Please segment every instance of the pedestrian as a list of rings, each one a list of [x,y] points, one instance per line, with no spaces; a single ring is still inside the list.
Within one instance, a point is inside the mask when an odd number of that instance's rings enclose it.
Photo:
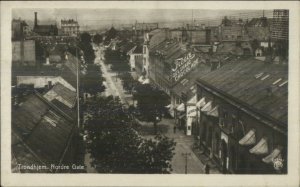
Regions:
[[[174,135],[176,132],[176,126],[173,127]]]
[[[210,168],[209,164],[206,164],[205,167],[205,174],[209,174],[210,172]]]

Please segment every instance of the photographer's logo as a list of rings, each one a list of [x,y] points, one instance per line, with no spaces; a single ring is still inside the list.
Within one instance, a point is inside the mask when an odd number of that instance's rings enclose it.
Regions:
[[[277,170],[281,170],[283,167],[283,161],[285,161],[281,158],[277,158],[273,159],[273,164],[275,169]]]

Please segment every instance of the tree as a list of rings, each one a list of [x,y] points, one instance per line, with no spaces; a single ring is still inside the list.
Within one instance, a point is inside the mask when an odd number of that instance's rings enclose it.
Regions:
[[[105,86],[103,85],[103,81],[106,80],[102,77],[102,73],[100,70],[99,66],[92,64],[88,64],[87,67],[86,72],[88,72],[84,75],[83,76],[81,81],[82,89],[86,92],[90,94],[95,96],[96,94],[104,91],[105,90]]]
[[[138,109],[141,113],[143,118],[143,120],[151,122],[153,122],[154,126],[154,132],[156,135],[157,129],[157,118],[161,118],[162,113],[164,113],[166,109],[165,108],[165,107],[168,103],[168,96],[162,91],[156,88],[155,88],[148,84],[141,84],[136,87],[136,92],[134,95],[134,99],[136,99],[138,103],[137,105]]]
[[[173,152],[175,144],[173,140],[171,140],[166,137],[158,136],[152,140],[147,140],[138,135],[136,131],[131,128],[132,120],[127,110],[123,108],[119,100],[117,100],[112,97],[105,98],[101,97],[86,102],[86,111],[91,116],[87,121],[86,129],[88,132],[87,140],[88,144],[88,149],[90,150],[93,160],[92,164],[96,166],[96,170],[101,173],[167,173],[171,170],[171,166],[170,162],[173,156]]]
[[[97,44],[98,46],[101,42],[102,43],[103,40],[102,35],[98,34],[96,34],[93,38],[93,42]]]
[[[131,94],[132,94],[132,90],[139,84],[139,82],[133,79],[133,78],[129,72],[126,72],[122,74],[121,73],[120,78],[121,78],[124,90],[125,90]]]
[[[83,51],[85,62],[89,64],[93,64],[95,59],[95,56],[92,44],[91,43],[91,38],[90,34],[85,32],[80,35],[80,41],[78,45],[79,45],[78,47]]]
[[[107,64],[111,64],[111,70],[117,72],[118,74],[130,71],[130,66],[127,58],[126,55],[122,54],[119,50],[115,50],[107,49],[105,52],[105,63]]]

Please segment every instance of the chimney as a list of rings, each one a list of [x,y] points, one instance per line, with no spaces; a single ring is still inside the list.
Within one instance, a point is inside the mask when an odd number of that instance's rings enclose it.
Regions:
[[[34,25],[35,28],[37,25],[37,12],[33,13],[35,14]]]

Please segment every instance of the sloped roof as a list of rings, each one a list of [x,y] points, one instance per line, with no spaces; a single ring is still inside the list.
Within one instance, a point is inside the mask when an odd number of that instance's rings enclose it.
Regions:
[[[33,163],[37,164],[41,163],[48,164],[59,164],[64,155],[63,154],[67,146],[70,136],[72,135],[75,124],[71,118],[62,113],[56,108],[45,100],[39,95],[33,94],[20,106],[12,111],[12,123],[13,139],[17,139],[12,146],[13,153],[18,163],[22,164]]]
[[[267,64],[254,59],[241,61],[225,65],[219,69],[203,76],[199,80],[227,95],[231,96],[231,97],[255,111],[270,117],[279,121],[283,124],[287,125],[288,93],[288,86],[287,82],[288,78],[288,68],[286,65],[272,64]]]
[[[79,63],[79,60],[75,58],[72,54],[68,53],[68,60],[66,60],[62,68],[61,75],[62,78],[70,84],[76,89],[77,87],[77,67],[76,63]]]
[[[65,87],[65,86],[58,82],[58,83],[55,84],[51,90],[49,90],[45,95],[44,93],[44,98],[45,98],[50,102],[55,99],[59,101],[70,108],[72,108],[75,106],[76,102],[76,92],[73,91]]]
[[[53,31],[58,29],[56,25],[38,25],[34,27],[34,32],[41,33],[53,32]]]
[[[141,45],[137,45],[133,52],[135,54],[139,54],[143,53],[143,46]]]
[[[195,81],[200,77],[210,72],[211,72],[211,67],[208,65],[204,63],[200,63],[195,69],[190,72],[185,76],[184,76],[175,84],[171,90],[171,92],[179,96],[180,96],[182,92],[187,93],[189,92],[191,87],[194,85],[195,85]]]

